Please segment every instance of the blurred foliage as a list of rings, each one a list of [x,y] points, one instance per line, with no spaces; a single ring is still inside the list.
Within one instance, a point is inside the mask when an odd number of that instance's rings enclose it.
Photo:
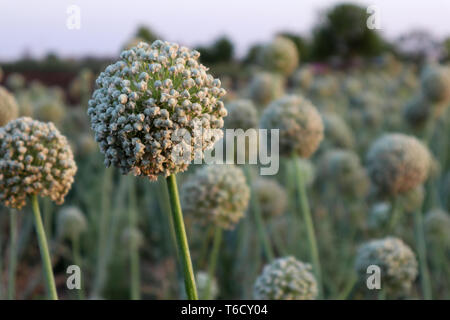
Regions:
[[[234,46],[232,42],[225,36],[224,36],[214,41],[214,43],[209,46],[195,48],[200,52],[201,56],[200,60],[201,60],[203,64],[207,64],[228,63],[232,61],[234,56]]]
[[[322,60],[326,60],[335,56],[345,60],[350,59],[358,55],[363,56],[373,56],[381,53],[385,48],[385,42],[377,32],[378,31],[367,29],[366,22],[369,16],[366,12],[365,8],[357,5],[349,4],[339,4],[334,7],[326,11],[314,31],[312,45],[312,54],[315,59]]]

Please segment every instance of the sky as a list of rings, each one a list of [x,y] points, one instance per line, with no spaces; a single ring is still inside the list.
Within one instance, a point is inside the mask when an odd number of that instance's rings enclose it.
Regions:
[[[149,26],[165,40],[177,42],[184,45],[193,46],[208,44],[221,35],[227,35],[235,43],[237,54],[241,57],[252,44],[269,41],[278,31],[291,31],[308,35],[318,20],[319,14],[322,10],[342,1],[326,0],[158,0],[107,0],[0,0],[0,60],[15,60],[27,52],[34,56],[40,57],[49,52],[54,52],[65,57],[98,56],[115,56],[140,24]],[[365,6],[374,5],[378,8],[381,25],[381,33],[391,39],[411,29],[427,29],[440,39],[450,34],[450,0],[374,0],[362,1],[356,0],[351,2]],[[70,5],[76,5],[80,10],[80,29],[68,29],[67,24],[69,17],[67,10]]]

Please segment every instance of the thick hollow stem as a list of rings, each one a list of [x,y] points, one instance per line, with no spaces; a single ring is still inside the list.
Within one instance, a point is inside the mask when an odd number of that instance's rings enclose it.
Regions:
[[[141,297],[140,292],[140,288],[139,251],[138,244],[135,237],[131,236],[130,239],[130,279],[131,277],[130,295],[132,300],[140,300]],[[135,181],[134,181],[133,177],[130,177],[129,184],[129,213],[128,211],[129,219],[129,226],[130,230],[137,230],[136,199]]]
[[[214,235],[213,246],[209,261],[208,270],[208,277],[207,288],[206,290],[204,299],[208,300],[211,296],[212,279],[214,278],[218,259],[220,246],[222,241],[222,230],[220,227],[216,227],[215,230]]]
[[[298,187],[299,204],[306,230],[309,249],[310,258],[313,266],[315,277],[316,275],[319,291],[319,298],[323,297],[322,296],[322,292],[321,269],[318,250],[312,217],[310,211],[309,204],[306,192],[306,188],[304,176],[299,165],[298,161],[294,157],[295,168]]]
[[[398,199],[398,197],[394,197],[391,201],[391,209],[389,221],[388,226],[388,232],[391,233],[394,231],[397,224],[402,214],[402,209]]]
[[[425,242],[424,230],[422,213],[418,210],[415,210],[414,215],[414,219],[416,232],[415,233],[417,250],[420,270],[420,277],[423,294],[424,299],[428,300],[432,300],[432,290],[430,278],[427,261],[426,243]]]
[[[31,198],[35,227],[37,235],[43,266],[43,270],[46,281],[48,293],[48,298],[52,300],[58,300],[56,288],[55,283],[50,256],[47,243],[47,239],[45,233],[43,224],[40,212],[39,207],[37,195],[33,195]]]
[[[13,210],[10,213],[10,252],[8,272],[8,299],[13,300],[15,296],[15,279],[17,259],[17,211]]]
[[[179,199],[177,184],[175,175],[170,175],[167,179],[167,184],[171,207],[171,215],[174,226],[177,243],[177,245],[183,268],[184,278],[186,291],[188,299],[193,300],[198,300],[196,285],[190,254],[181,207]]]
[[[250,209],[254,216],[257,229],[258,233],[266,258],[270,263],[274,258],[274,254],[264,221],[262,216],[260,204],[255,194],[252,189],[251,200],[251,207]],[[254,181],[252,171],[247,168],[247,177],[249,185],[252,185],[253,179]]]

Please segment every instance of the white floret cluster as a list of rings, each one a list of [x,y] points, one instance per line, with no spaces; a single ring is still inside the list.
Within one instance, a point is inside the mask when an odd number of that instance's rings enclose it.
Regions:
[[[223,118],[228,114],[221,99],[227,93],[221,86],[220,80],[207,73],[208,69],[198,62],[200,54],[196,51],[171,43],[158,40],[149,45],[143,42],[121,53],[120,60],[106,68],[95,81],[98,87],[89,103],[88,113],[91,119],[91,124],[101,151],[105,156],[105,166],[117,166],[125,174],[131,172],[137,176],[145,176],[154,181],[160,174],[168,175],[186,170],[189,161],[199,156],[203,156],[203,151],[209,148],[222,137]],[[186,134],[191,138],[187,141]]]

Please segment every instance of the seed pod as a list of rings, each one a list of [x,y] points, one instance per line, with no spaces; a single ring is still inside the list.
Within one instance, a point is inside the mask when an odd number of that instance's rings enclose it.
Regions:
[[[439,209],[433,209],[425,215],[425,219],[424,223],[425,225],[426,239],[434,246],[450,247],[450,215],[443,210]]]
[[[437,65],[431,65],[426,67],[421,76],[421,80],[422,88],[424,94],[431,102],[438,103],[447,103],[450,99],[450,72],[448,68]]]
[[[258,201],[260,209],[262,214],[266,219],[272,217],[278,216],[282,214],[285,210],[287,205],[287,197],[285,189],[274,179],[259,177],[252,183],[252,188],[257,201]]]
[[[52,123],[44,123],[24,117],[11,121],[4,127],[0,128],[0,201],[9,207],[21,209],[25,204],[27,197],[34,195],[47,196],[58,204],[62,204],[66,195],[70,189],[77,170],[72,151],[67,140]]]
[[[0,86],[0,127],[4,126],[10,121],[17,118],[19,115],[19,111],[17,103],[13,95],[9,93],[6,89]]]
[[[98,87],[89,103],[88,113],[100,150],[105,156],[105,166],[117,166],[124,175],[130,172],[137,176],[144,176],[155,181],[160,174],[167,176],[186,170],[190,162],[196,157],[203,157],[203,151],[212,147],[222,136],[223,117],[228,113],[221,99],[226,92],[221,86],[220,80],[207,73],[207,68],[198,62],[199,53],[176,44],[157,40],[150,45],[143,42],[121,53],[120,60],[109,66],[100,75],[96,81]]]
[[[381,282],[385,290],[394,294],[400,294],[408,291],[411,287],[418,273],[418,265],[413,251],[400,239],[392,237],[388,237],[383,239],[372,240],[362,245],[358,250],[355,263],[355,269],[363,280],[367,277],[367,268],[371,265],[378,266],[381,270]]]
[[[188,215],[192,215],[200,224],[212,223],[224,229],[233,229],[238,222],[243,217],[248,205],[250,194],[249,186],[247,186],[245,176],[240,168],[233,165],[208,165],[196,171],[193,175],[188,177],[187,181],[182,185],[181,192],[183,211]]]
[[[70,206],[66,206],[59,210],[58,215],[57,228],[58,232],[58,236],[62,239],[74,240],[79,238],[80,235],[87,230],[87,222],[85,216],[78,207]]]
[[[236,100],[226,104],[226,106],[228,113],[224,123],[226,129],[242,129],[245,131],[251,128],[258,128],[258,113],[253,103],[249,100]]]
[[[283,95],[285,91],[284,86],[284,81],[282,77],[278,75],[272,73],[264,72],[260,72],[255,75],[252,79],[249,86],[249,92],[251,98],[259,109],[264,109],[269,103]]]
[[[299,62],[299,54],[297,49],[294,43],[290,39],[283,37],[276,37],[276,39],[271,43],[264,47],[262,51],[262,60],[264,67],[271,71],[282,74],[287,76],[291,74],[297,67]]]
[[[393,134],[388,134],[383,136],[374,142],[369,151],[367,157],[367,165],[369,175],[373,183],[380,193],[393,196],[410,190],[423,183],[427,178],[430,170],[431,158],[429,151],[420,141],[413,137],[402,134],[397,133]]]
[[[275,259],[271,264],[265,266],[262,273],[255,282],[253,294],[256,300],[315,300],[318,294],[318,289],[316,280],[311,270],[311,266],[297,260],[293,257]]]
[[[260,128],[265,129],[279,129],[279,147],[280,155],[289,157],[295,154],[303,158],[309,158],[317,149],[324,136],[324,128],[321,116],[311,102],[300,96],[292,95],[287,95],[273,102],[264,112],[260,121]]]

